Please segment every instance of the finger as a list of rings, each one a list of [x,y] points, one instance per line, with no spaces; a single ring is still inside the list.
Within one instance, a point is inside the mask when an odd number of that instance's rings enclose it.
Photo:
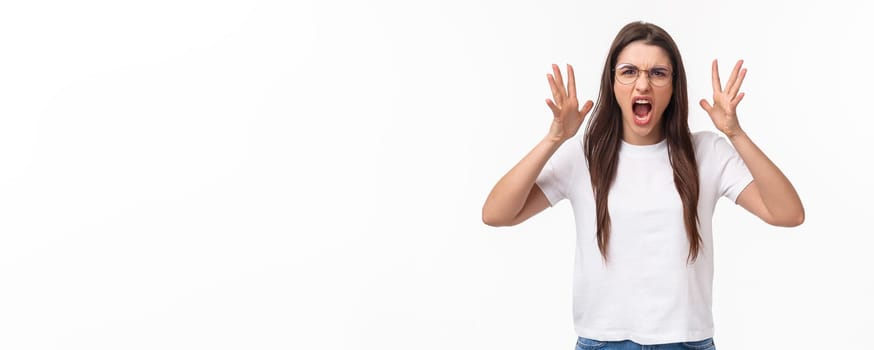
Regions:
[[[551,109],[554,114],[554,115],[558,115],[560,111],[559,109],[551,99],[546,99],[546,103],[550,109]]]
[[[567,65],[568,83],[568,89],[569,97],[576,97],[575,77],[574,73],[573,68],[570,64]]]
[[[729,91],[729,96],[733,99],[737,94],[741,86],[747,71],[747,69],[743,68],[740,72],[736,82],[734,83],[732,87]]]
[[[738,60],[738,61],[734,67],[726,85],[726,89],[730,92],[733,90],[738,91],[734,89],[734,88],[737,82],[737,80],[741,67],[743,63],[743,60]],[[731,95],[732,99],[735,95]]]
[[[700,106],[709,114],[711,111],[712,107],[706,99],[701,99],[699,102]]]
[[[560,104],[562,103],[562,97],[559,90],[556,85],[556,83],[552,74],[547,74],[548,82],[549,80],[550,87],[553,97],[554,100]]]
[[[716,59],[714,59],[712,63],[712,85],[714,93],[714,94],[723,92],[722,91],[722,90],[718,69],[718,64]]]
[[[736,107],[742,100],[745,95],[746,94],[742,92],[737,95],[737,96],[732,102],[731,101],[732,105]]]
[[[564,85],[561,73],[559,68],[557,64],[553,64],[554,77],[556,82],[556,86],[559,91],[563,97],[568,95],[565,90],[563,85]],[[557,100],[557,102],[562,103],[563,99],[563,98],[561,100]]]
[[[581,111],[580,109],[580,114],[583,116],[587,115],[591,109],[592,109],[594,104],[592,100],[587,100],[582,107]]]

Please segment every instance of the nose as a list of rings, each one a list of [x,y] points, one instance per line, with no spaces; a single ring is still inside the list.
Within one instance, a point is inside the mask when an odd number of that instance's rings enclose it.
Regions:
[[[638,76],[635,82],[635,89],[639,91],[647,91],[651,86],[649,79],[649,72],[645,70],[641,70],[638,72]]]

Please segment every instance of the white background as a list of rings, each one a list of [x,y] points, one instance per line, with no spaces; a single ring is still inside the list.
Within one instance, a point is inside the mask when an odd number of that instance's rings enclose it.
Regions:
[[[834,348],[864,346],[874,318],[872,258],[870,136],[872,129],[871,5],[866,2],[736,2],[717,4],[643,2],[373,1],[278,1],[22,2],[0,4],[0,349],[572,349],[575,338],[571,315],[573,218],[567,201],[514,228],[492,228],[481,223],[480,208],[493,184],[546,134],[552,116],[543,101],[550,95],[545,77],[552,63],[575,65],[579,95],[595,100],[604,58],[615,33],[630,20],[655,22],[671,33],[682,51],[689,80],[692,130],[716,130],[696,102],[710,95],[710,61],[719,58],[724,75],[740,57],[749,69],[739,112],[743,128],[793,181],[803,200],[808,218],[802,226],[790,229],[771,227],[723,199],[714,220],[716,268],[714,309],[719,349]]]

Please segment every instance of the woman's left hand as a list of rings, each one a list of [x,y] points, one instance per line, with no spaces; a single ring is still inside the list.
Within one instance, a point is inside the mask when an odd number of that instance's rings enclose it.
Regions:
[[[706,99],[700,99],[700,105],[710,116],[716,128],[725,134],[726,136],[731,137],[742,133],[737,118],[736,110],[737,106],[744,97],[744,93],[738,93],[746,73],[746,68],[741,69],[744,60],[738,60],[723,90],[719,77],[717,60],[713,59],[712,68],[713,102],[712,106]]]

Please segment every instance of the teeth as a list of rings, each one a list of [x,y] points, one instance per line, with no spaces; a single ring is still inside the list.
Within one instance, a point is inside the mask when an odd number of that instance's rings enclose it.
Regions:
[[[650,101],[646,100],[642,100],[643,99],[639,100],[635,100],[634,103],[637,104],[650,104]]]

